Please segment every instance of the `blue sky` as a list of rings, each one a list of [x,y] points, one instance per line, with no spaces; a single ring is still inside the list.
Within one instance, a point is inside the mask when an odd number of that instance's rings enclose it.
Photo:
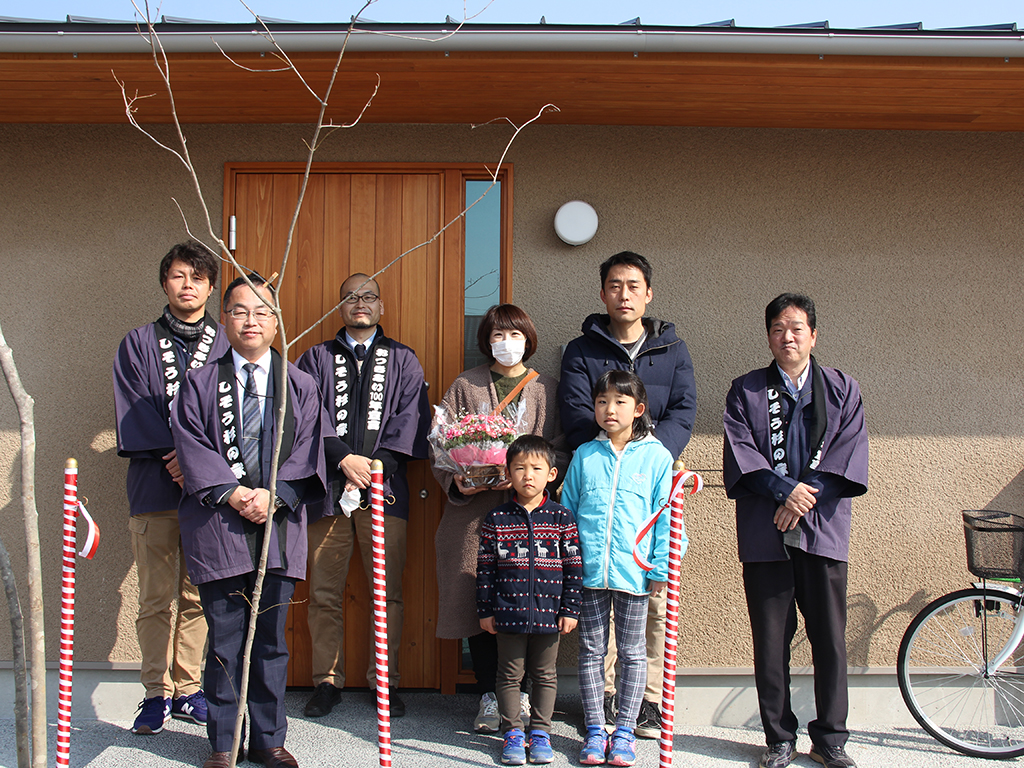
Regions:
[[[928,28],[994,24],[1020,21],[1024,27],[1024,11],[1019,1],[981,0],[972,3],[943,0],[821,0],[817,2],[749,0],[700,4],[671,0],[495,0],[474,21],[494,23],[537,23],[543,14],[549,23],[616,24],[639,16],[645,24],[690,25],[735,18],[739,26],[775,26],[825,20],[838,29],[921,21]],[[68,15],[125,20],[133,19],[134,11],[130,0],[5,0],[0,8],[0,15],[61,21]],[[346,21],[362,6],[351,0],[247,0],[252,9],[267,17],[303,21]],[[376,0],[363,15],[377,21],[411,21],[442,22],[447,14],[459,19],[463,14],[463,0]],[[161,15],[216,21],[245,21],[252,17],[238,0],[166,0],[158,7]],[[478,13],[486,4],[486,0],[467,0],[469,14]]]

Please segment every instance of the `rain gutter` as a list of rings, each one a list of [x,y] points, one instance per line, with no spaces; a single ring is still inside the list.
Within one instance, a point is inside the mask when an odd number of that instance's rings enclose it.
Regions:
[[[531,25],[466,25],[457,30],[455,25],[369,24],[357,24],[347,49],[353,52],[426,52],[431,51],[538,52],[785,54],[933,57],[1024,57],[1024,35],[1015,30],[990,32],[969,30],[844,30],[832,29]],[[0,22],[0,53],[149,53],[148,43],[131,23],[58,23]],[[261,52],[271,48],[258,24],[158,23],[157,30],[168,53],[215,53],[214,40],[227,52]],[[270,23],[275,40],[288,52],[318,52],[339,50],[347,30],[347,24],[312,24]]]

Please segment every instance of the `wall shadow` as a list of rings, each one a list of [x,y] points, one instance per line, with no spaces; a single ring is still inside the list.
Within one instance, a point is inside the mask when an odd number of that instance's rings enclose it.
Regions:
[[[848,665],[852,667],[869,667],[870,650],[872,641],[885,624],[892,620],[899,619],[898,636],[902,637],[903,633],[910,622],[925,606],[930,600],[927,591],[920,589],[904,602],[879,615],[876,603],[866,593],[859,593],[848,597],[848,631],[847,635]],[[895,665],[897,659],[893,658],[891,663]]]
[[[986,505],[987,509],[1002,511],[1024,516],[1024,470],[1022,470]]]

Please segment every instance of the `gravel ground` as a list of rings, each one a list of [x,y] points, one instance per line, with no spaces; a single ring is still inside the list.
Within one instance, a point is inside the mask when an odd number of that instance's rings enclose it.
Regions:
[[[470,695],[444,696],[435,692],[401,692],[409,710],[406,717],[393,722],[392,762],[395,768],[441,768],[467,765],[500,766],[500,738],[474,733],[470,727],[476,712],[477,698]],[[172,719],[160,735],[143,737],[130,733],[131,722],[82,720],[72,723],[71,768],[169,768],[177,766],[200,766],[210,752],[204,728]],[[289,731],[286,745],[303,768],[334,768],[338,766],[373,766],[378,764],[375,719],[367,692],[346,692],[340,704],[325,718],[310,721],[300,716],[309,692],[297,691],[288,693]],[[875,726],[854,731],[847,750],[862,768],[890,766],[913,768],[978,768],[991,763],[947,750],[919,729],[906,727],[884,728]],[[674,766],[756,766],[764,743],[760,729],[742,728],[676,726]],[[559,696],[552,737],[556,766],[576,765],[582,711],[578,696]],[[0,767],[17,768],[12,718],[0,720]],[[639,740],[637,766],[658,766],[658,750],[656,741]],[[811,742],[802,735],[794,767],[805,768],[819,765],[806,756]],[[53,765],[55,725],[50,726],[50,764]]]

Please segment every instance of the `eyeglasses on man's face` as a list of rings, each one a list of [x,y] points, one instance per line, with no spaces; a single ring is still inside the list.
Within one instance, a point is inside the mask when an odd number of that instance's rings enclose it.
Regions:
[[[343,303],[353,305],[361,302],[368,305],[375,303],[380,299],[379,295],[372,293],[365,293],[363,294],[347,294],[342,300]]]
[[[272,311],[266,307],[262,307],[251,310],[236,307],[227,312],[228,316],[237,321],[245,321],[250,315],[257,322],[261,324],[270,320],[274,315]]]

